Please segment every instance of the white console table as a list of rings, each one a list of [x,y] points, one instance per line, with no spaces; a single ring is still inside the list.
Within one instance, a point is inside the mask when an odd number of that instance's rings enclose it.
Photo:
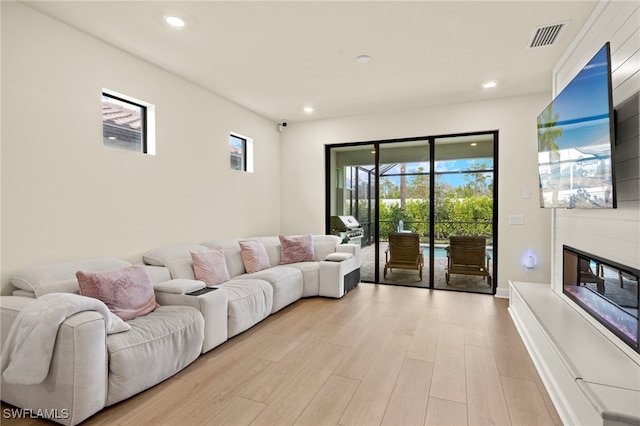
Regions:
[[[562,297],[553,291],[550,285],[536,283],[510,282],[510,313],[523,340],[564,424],[569,425],[640,425],[640,365],[637,358],[631,356],[612,343],[609,336],[591,323]]]

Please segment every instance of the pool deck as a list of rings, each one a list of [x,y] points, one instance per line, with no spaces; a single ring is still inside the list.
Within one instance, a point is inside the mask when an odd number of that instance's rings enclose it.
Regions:
[[[462,291],[492,294],[493,290],[482,277],[459,275],[451,275],[448,286],[445,277],[447,262],[446,257],[436,257],[434,260],[434,288]],[[380,243],[379,259],[380,283],[429,288],[429,263],[428,256],[425,256],[425,265],[423,269],[423,278],[420,280],[418,271],[408,270],[400,270],[396,269],[387,273],[387,278],[383,278],[383,273],[385,261],[385,251],[387,247],[386,243]],[[362,265],[361,272],[361,280],[364,281],[374,282],[374,273],[375,259],[374,244],[361,249],[361,254]],[[435,244],[436,248],[445,248],[448,246]],[[429,250],[428,245],[422,243],[423,249]],[[493,267],[491,260],[489,268]]]

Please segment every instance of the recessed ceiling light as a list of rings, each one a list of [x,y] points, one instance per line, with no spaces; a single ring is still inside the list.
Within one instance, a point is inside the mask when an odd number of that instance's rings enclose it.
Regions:
[[[469,145],[473,147],[477,146],[477,144],[478,143],[474,142]]]
[[[372,58],[368,55],[359,55],[356,59],[357,62],[360,63],[366,63],[370,61],[371,59]]]
[[[497,83],[494,81],[488,81],[486,82],[485,82],[481,85],[485,88],[493,88],[497,86]]]
[[[306,106],[302,108],[305,113],[312,113],[314,112],[314,108],[310,106]]]
[[[175,28],[181,28],[185,26],[186,25],[186,21],[182,18],[176,15],[170,14],[168,14],[163,16],[164,19],[166,23]]]

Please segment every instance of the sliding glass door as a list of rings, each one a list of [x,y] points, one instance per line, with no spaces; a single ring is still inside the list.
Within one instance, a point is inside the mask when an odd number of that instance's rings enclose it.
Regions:
[[[378,193],[379,205],[379,228],[378,249],[380,253],[378,267],[381,272],[377,281],[381,283],[429,287],[429,265],[431,174],[429,141],[425,139],[399,142],[379,143],[379,189]]]
[[[435,270],[433,286],[437,288],[485,293],[494,293],[494,226],[497,203],[495,199],[494,140],[497,134],[481,134],[434,138],[434,162],[435,176],[434,189],[434,258]]]
[[[362,227],[362,238],[357,240],[362,246],[361,280],[368,282],[486,293],[495,293],[495,272],[497,260],[496,234],[497,212],[496,164],[497,132],[481,132],[472,134],[417,138],[327,146],[327,232],[331,232],[329,224],[331,216],[346,215],[355,217]]]

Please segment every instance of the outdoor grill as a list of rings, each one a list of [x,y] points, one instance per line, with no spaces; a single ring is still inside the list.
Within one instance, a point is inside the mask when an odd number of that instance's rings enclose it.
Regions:
[[[357,220],[352,216],[332,216],[330,219],[330,234],[340,236],[343,243],[348,243],[360,245],[364,232],[363,228]]]

